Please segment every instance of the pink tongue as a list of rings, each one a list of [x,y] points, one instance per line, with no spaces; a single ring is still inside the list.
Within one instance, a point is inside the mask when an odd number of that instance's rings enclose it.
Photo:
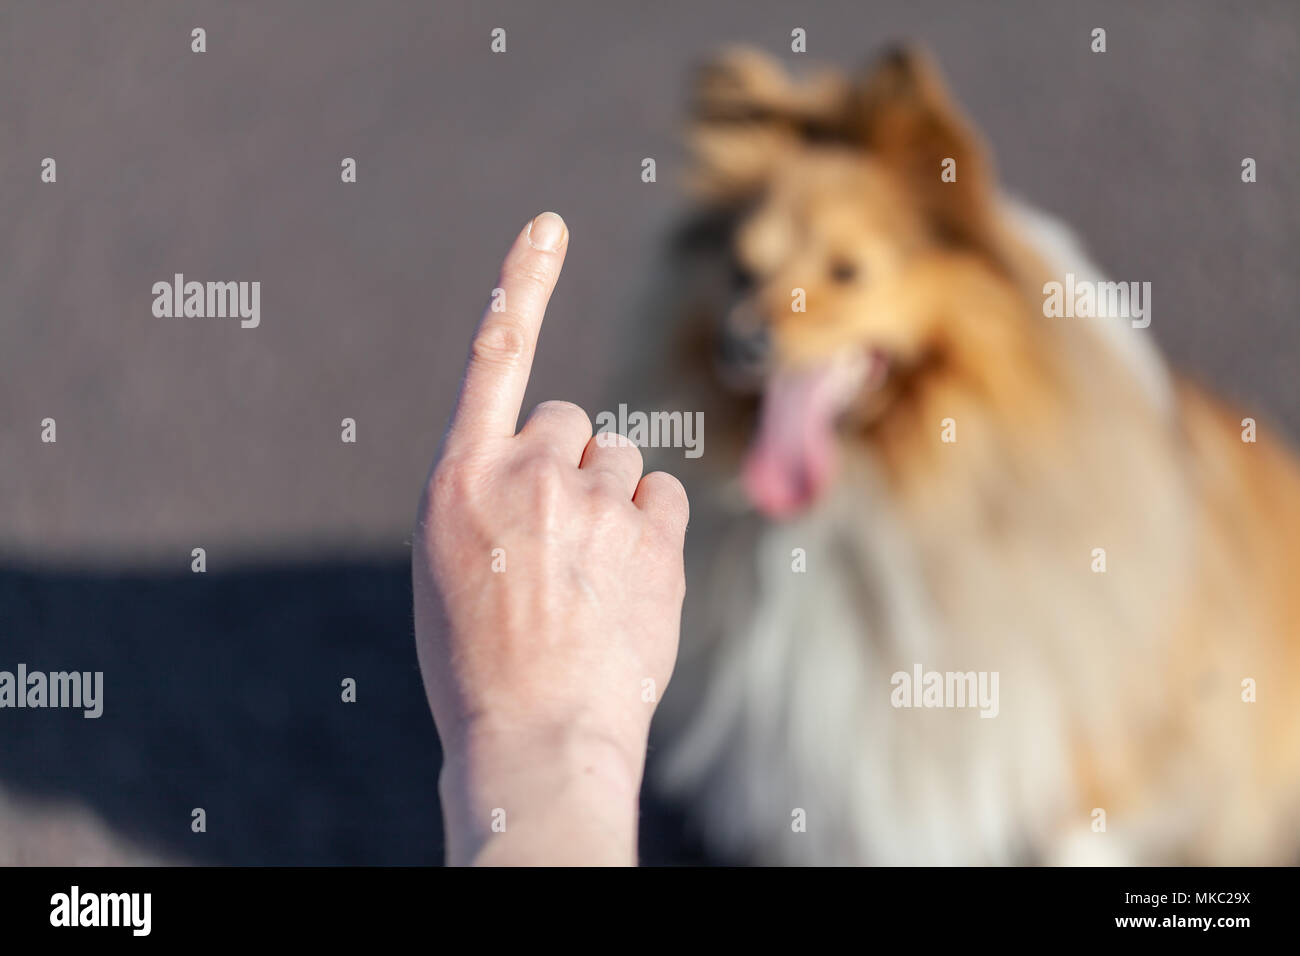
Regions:
[[[773,517],[788,516],[809,506],[824,488],[832,475],[835,461],[834,423],[841,404],[841,381],[830,365],[807,370],[780,373],[770,382],[764,395],[758,431],[743,463],[742,480],[748,496],[757,508]]]

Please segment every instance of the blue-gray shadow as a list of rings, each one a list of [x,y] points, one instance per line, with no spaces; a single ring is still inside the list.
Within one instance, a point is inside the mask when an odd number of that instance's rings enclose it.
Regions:
[[[13,670],[20,661],[33,670],[104,671],[104,710],[99,719],[85,719],[79,710],[0,710],[0,783],[27,797],[76,799],[92,808],[117,830],[164,854],[200,863],[243,865],[437,864],[444,853],[436,785],[440,753],[414,653],[408,562],[396,560],[268,564],[221,572],[165,574],[0,566],[0,670]],[[642,807],[642,855],[645,863],[707,863],[675,811],[647,794]],[[191,810],[206,810],[207,833],[191,833]],[[356,679],[356,703],[342,701],[343,679]]]

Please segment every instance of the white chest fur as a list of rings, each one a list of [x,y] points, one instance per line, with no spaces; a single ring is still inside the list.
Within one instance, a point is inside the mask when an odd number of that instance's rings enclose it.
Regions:
[[[808,864],[1008,862],[1024,832],[1039,828],[1065,785],[1059,724],[1033,657],[1017,659],[972,647],[956,648],[929,597],[911,543],[891,519],[889,508],[857,482],[852,496],[837,496],[802,521],[761,529],[755,548],[748,527],[708,562],[719,572],[702,591],[686,627],[710,640],[683,661],[684,669],[703,669],[704,681],[664,704],[684,706],[697,694],[704,705],[690,717],[667,720],[684,728],[659,765],[660,780],[670,791],[693,793],[705,837],[723,853],[770,862]],[[970,708],[904,709],[891,706],[891,675],[901,670],[969,671],[976,661],[999,661],[1001,686],[1010,681],[1015,694],[992,720]],[[748,555],[750,574],[738,574],[733,564]],[[730,619],[730,627],[710,627],[710,614]],[[1041,755],[1030,767],[1019,762],[1026,752]]]

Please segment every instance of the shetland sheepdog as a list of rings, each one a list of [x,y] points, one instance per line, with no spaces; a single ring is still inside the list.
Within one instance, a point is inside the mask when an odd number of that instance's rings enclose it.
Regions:
[[[1106,281],[1065,226],[999,190],[988,153],[924,53],[899,48],[856,76],[830,72],[795,82],[776,62],[752,51],[731,51],[701,70],[693,87],[691,213],[673,238],[664,297],[637,350],[644,406],[705,412],[704,455],[665,463],[686,482],[692,502],[681,659],[657,720],[650,780],[683,802],[718,859],[775,864],[1295,863],[1300,842],[1300,588],[1293,561],[1300,543],[1300,470],[1268,429],[1169,372],[1134,316],[1045,315],[1050,283]]]

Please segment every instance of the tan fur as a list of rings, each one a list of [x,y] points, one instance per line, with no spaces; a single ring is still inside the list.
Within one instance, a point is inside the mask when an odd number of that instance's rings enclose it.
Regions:
[[[1300,838],[1300,597],[1294,570],[1300,538],[1300,469],[1261,422],[1258,444],[1242,443],[1240,418],[1194,387],[1179,382],[1173,414],[1157,406],[1083,319],[1044,319],[1041,287],[1053,268],[999,212],[990,160],[924,56],[899,50],[858,80],[824,74],[802,86],[758,53],[730,53],[701,73],[694,106],[695,194],[705,226],[681,245],[674,282],[684,323],[668,340],[671,377],[654,394],[707,413],[709,453],[685,475],[693,497],[693,562],[706,584],[691,578],[683,663],[665,716],[666,737],[682,733],[722,678],[709,672],[730,655],[702,647],[743,641],[739,628],[760,592],[731,562],[753,560],[754,520],[737,511],[728,490],[754,421],[754,398],[722,387],[708,358],[712,329],[733,298],[715,277],[733,257],[756,277],[746,305],[769,322],[776,362],[794,368],[861,344],[885,350],[893,361],[888,382],[853,405],[840,433],[845,461],[837,501],[874,474],[871,511],[897,523],[915,559],[915,582],[933,605],[949,657],[927,663],[1003,670],[1008,723],[985,763],[1002,768],[1001,804],[1016,838],[1004,855],[977,839],[950,858],[959,862],[1090,859],[1109,834],[1114,858],[1138,862],[1293,863]],[[811,861],[788,843],[736,830],[723,849],[777,861]],[[1037,722],[1063,728],[1054,752],[1026,752]],[[853,518],[834,532],[865,548],[879,529]],[[930,738],[937,753],[973,730],[946,723]],[[871,650],[887,671],[906,662],[886,644]],[[1093,547],[1106,547],[1110,566],[1104,576],[1089,571]],[[1089,832],[1094,807],[1108,811],[1108,834]],[[957,183],[940,181],[940,161],[957,159]],[[939,422],[955,420],[960,440],[942,443]],[[806,290],[807,314],[789,309],[795,286]],[[1241,701],[1246,677],[1258,685],[1258,704]],[[1060,760],[1060,771],[1036,775],[1025,768]],[[682,793],[701,790],[683,771],[675,785]],[[762,781],[761,755],[745,765]],[[845,788],[850,776],[822,768]],[[834,278],[851,261],[854,279]]]

